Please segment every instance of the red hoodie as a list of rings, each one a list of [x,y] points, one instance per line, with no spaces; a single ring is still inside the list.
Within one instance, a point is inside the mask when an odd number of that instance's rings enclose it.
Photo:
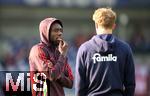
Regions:
[[[33,46],[30,52],[29,58],[31,82],[32,88],[32,96],[65,96],[63,87],[72,88],[73,84],[73,77],[71,69],[68,63],[67,62],[67,58],[60,54],[58,50],[51,45],[49,40],[49,30],[52,24],[52,23],[57,22],[62,26],[62,25],[61,21],[55,18],[47,18],[42,21],[41,22],[39,26],[41,42]],[[38,75],[40,73],[44,73],[46,78],[45,81],[43,78],[39,78]],[[46,83],[46,90],[48,91],[34,91],[37,90],[43,90],[45,85],[43,84],[44,80]],[[37,79],[34,78],[36,77]]]

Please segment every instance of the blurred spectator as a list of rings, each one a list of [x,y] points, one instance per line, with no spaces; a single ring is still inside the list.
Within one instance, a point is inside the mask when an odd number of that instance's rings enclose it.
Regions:
[[[135,73],[136,75],[136,84],[135,95],[138,96],[148,96],[148,80],[147,82],[148,78],[148,71],[147,66],[142,66],[144,65],[140,66],[142,65],[136,65]]]
[[[147,71],[149,71],[148,74],[148,81],[147,79],[148,83],[148,96],[150,96],[150,69]]]
[[[76,57],[78,49],[82,43],[85,43],[83,42],[87,41],[87,35],[83,34],[77,34],[74,38],[70,45],[69,44],[70,47],[68,53],[68,61],[71,66],[74,76],[75,74],[75,65]]]
[[[137,24],[135,25],[135,29],[132,35],[130,40],[129,41],[131,48],[132,46],[133,51],[144,53],[145,53],[149,52],[147,51],[150,50],[150,44],[147,42],[146,37],[145,37],[143,32],[142,31],[141,27]]]

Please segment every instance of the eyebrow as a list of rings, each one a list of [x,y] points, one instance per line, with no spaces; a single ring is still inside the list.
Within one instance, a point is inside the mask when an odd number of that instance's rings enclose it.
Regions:
[[[63,32],[63,28],[55,28],[51,30],[54,31],[58,31],[58,30]]]

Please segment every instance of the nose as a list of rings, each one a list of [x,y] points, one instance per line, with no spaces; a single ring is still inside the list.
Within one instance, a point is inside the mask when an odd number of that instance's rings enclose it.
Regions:
[[[62,36],[63,33],[60,31],[58,33],[59,36]]]

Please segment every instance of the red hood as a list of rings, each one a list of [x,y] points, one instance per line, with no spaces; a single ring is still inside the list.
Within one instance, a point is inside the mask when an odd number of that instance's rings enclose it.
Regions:
[[[43,20],[40,22],[39,28],[40,34],[40,38],[42,42],[49,46],[50,44],[50,43],[49,39],[50,41],[49,37],[49,33],[50,35],[49,30],[51,26],[54,22],[58,22],[63,28],[62,24],[63,23],[59,20],[55,18],[47,18]]]

